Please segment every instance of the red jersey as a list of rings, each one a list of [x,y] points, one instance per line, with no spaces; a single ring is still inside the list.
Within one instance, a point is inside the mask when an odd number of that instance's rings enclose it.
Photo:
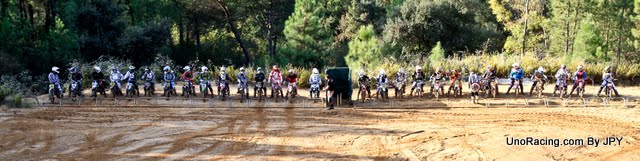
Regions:
[[[294,83],[298,81],[296,80],[298,79],[296,74],[292,74],[294,75],[288,75],[286,79],[286,81],[290,83]]]

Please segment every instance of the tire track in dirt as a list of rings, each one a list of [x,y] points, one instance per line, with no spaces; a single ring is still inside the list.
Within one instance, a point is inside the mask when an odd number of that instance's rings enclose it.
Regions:
[[[286,149],[287,143],[289,139],[288,137],[291,137],[295,128],[295,112],[293,107],[285,107],[284,110],[285,116],[285,120],[282,120],[286,123],[286,127],[285,131],[280,138],[280,142],[279,140],[277,147],[276,145],[275,155],[278,156],[284,156],[289,155],[288,149],[287,151]]]
[[[258,107],[254,108],[250,108],[254,111],[247,117],[242,117],[245,118],[241,120],[241,125],[238,130],[233,135],[238,137],[229,145],[225,146],[226,148],[218,155],[229,156],[233,156],[239,154],[259,145],[256,144],[252,144],[253,139],[257,136],[259,132],[264,133],[266,128],[268,124],[268,120],[264,110],[265,109]],[[254,133],[252,134],[247,134],[247,130],[256,120],[258,124]]]

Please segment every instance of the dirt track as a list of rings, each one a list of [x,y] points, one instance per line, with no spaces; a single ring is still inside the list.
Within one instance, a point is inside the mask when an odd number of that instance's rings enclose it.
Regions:
[[[73,159],[84,160],[107,160],[130,159],[153,160],[165,159],[170,160],[301,160],[329,159],[334,160],[493,160],[597,160],[640,160],[640,111],[636,108],[537,108],[533,109],[507,108],[494,109],[488,108],[467,108],[408,110],[365,110],[343,109],[328,111],[316,109],[292,108],[193,109],[183,108],[44,108],[29,110],[4,110],[0,119],[0,158],[15,160]],[[585,138],[590,137],[623,136],[622,145],[616,146],[508,146],[505,141],[507,137]]]
[[[318,108],[93,108],[86,107],[70,108],[45,107],[33,109],[3,109],[0,113],[0,157],[4,160],[43,160],[47,159],[68,160],[288,160],[640,160],[640,109],[621,107],[577,108],[486,108],[479,106],[472,108],[373,109],[357,109],[345,108],[329,111]],[[615,146],[598,146],[586,145],[534,146],[509,146],[505,141],[510,137],[519,138],[586,139],[590,137],[604,138],[609,136],[623,136],[622,144]],[[638,95],[638,87],[622,89],[622,93],[632,96]]]

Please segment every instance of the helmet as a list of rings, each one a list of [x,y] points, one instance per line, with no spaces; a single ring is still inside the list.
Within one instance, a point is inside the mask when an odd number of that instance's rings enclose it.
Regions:
[[[519,64],[518,63],[514,63],[513,65],[512,63],[512,67],[519,67]]]
[[[136,68],[133,66],[129,66],[130,71],[131,70],[134,70]]]
[[[75,67],[71,67],[69,70],[70,72],[75,73],[77,72],[77,68]]]
[[[542,67],[540,67],[539,66],[538,71],[545,72],[547,71]]]
[[[444,70],[441,66],[438,70],[439,72]]]
[[[492,67],[493,66],[489,65],[485,68],[490,69],[492,69]]]
[[[51,68],[52,72],[59,73],[58,69],[59,71],[59,68],[55,66]]]
[[[578,70],[582,70],[583,68],[582,64],[581,66],[580,64],[578,67]]]
[[[416,71],[421,71],[422,69],[422,67],[420,66],[416,66]]]
[[[404,71],[405,73],[404,68],[401,67],[398,72],[400,73],[404,73]]]
[[[454,69],[452,69],[451,72],[454,73],[457,71]]]
[[[165,66],[163,69],[163,71],[169,71],[171,68],[169,66]]]
[[[221,67],[220,71],[222,72],[226,72],[226,67],[222,66],[224,67]]]
[[[295,74],[295,71],[293,69],[289,69],[288,73],[291,74]]]
[[[318,74],[319,72],[317,68],[313,68],[312,71],[313,74]]]
[[[209,69],[205,66],[202,66],[201,69],[203,72],[208,70]]]
[[[272,70],[278,70],[278,69],[277,65],[273,65]]]
[[[260,67],[257,68],[258,73],[262,73],[262,68]]]
[[[562,69],[566,68],[566,66],[567,65],[563,64],[561,66]]]
[[[150,69],[151,68],[147,67],[143,70],[148,71],[150,71]]]
[[[364,71],[363,70],[359,70],[361,71],[358,71],[358,76],[361,77],[364,75]]]
[[[607,66],[604,68],[605,71],[609,71],[610,67],[611,66]]]
[[[190,71],[190,66],[186,66],[183,68],[186,72]]]
[[[243,68],[242,66],[239,70],[242,72],[246,71],[245,70],[244,66]]]
[[[94,70],[98,71],[99,73],[101,70],[102,69],[98,66],[94,66]]]
[[[380,69],[380,74],[385,74],[385,70],[384,69]]]

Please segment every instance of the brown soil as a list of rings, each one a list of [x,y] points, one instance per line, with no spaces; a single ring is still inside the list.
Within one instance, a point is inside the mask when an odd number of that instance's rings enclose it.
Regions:
[[[640,160],[640,109],[623,107],[573,108],[487,108],[482,107],[466,108],[380,109],[341,108],[331,111],[318,108],[259,108],[163,108],[159,107],[143,108],[42,107],[31,109],[1,109],[0,114],[0,158],[12,160],[227,160]],[[522,138],[585,139],[585,145],[535,146],[510,146],[505,142],[508,137]],[[620,145],[596,146],[586,145],[587,136],[601,138],[610,136],[624,137]],[[620,89],[629,96],[638,95],[638,87]]]

